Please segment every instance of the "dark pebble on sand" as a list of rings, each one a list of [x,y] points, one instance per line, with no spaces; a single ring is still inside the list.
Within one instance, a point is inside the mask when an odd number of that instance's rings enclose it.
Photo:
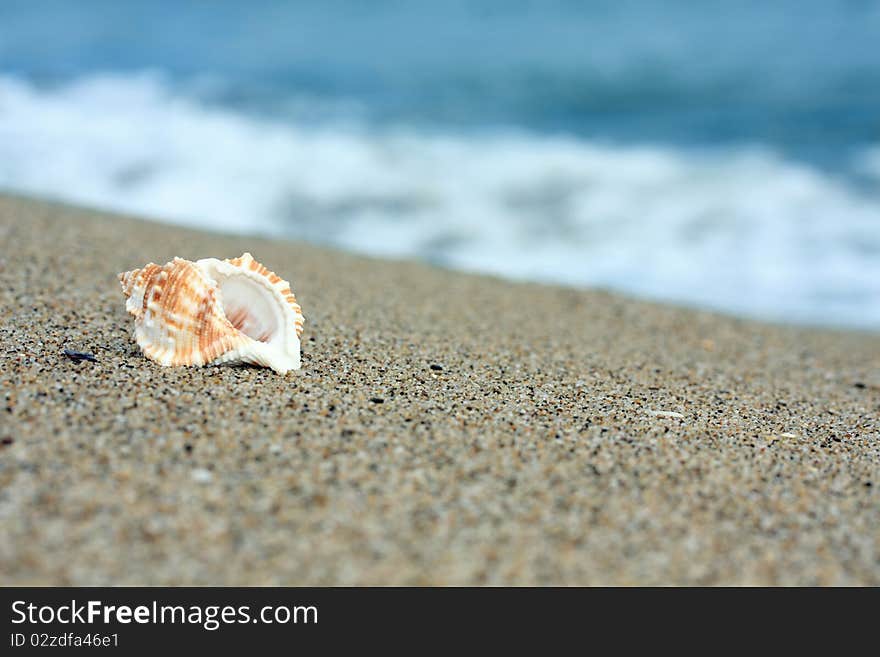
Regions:
[[[63,353],[69,358],[75,362],[81,362],[85,360],[92,362],[97,362],[97,358],[92,354],[82,352],[78,352],[70,350],[64,350]]]

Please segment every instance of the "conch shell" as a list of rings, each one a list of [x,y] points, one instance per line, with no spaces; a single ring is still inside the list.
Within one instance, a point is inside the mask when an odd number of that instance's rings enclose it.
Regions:
[[[247,252],[240,257],[224,260],[208,258],[192,262],[178,257],[163,266],[151,263],[141,268],[119,274],[128,312],[135,317],[134,339],[147,357],[163,366],[211,365],[233,363],[248,363],[268,367],[281,374],[301,367],[300,350],[303,316],[288,283],[259,263]]]

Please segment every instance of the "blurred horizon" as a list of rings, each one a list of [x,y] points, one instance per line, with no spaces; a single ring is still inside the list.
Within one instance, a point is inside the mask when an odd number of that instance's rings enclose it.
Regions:
[[[524,279],[609,289],[775,321],[880,329],[880,1],[609,2],[355,2],[185,3],[158,1],[13,2],[0,3],[0,188],[126,211],[213,229],[301,239],[381,256],[416,257],[442,266]]]

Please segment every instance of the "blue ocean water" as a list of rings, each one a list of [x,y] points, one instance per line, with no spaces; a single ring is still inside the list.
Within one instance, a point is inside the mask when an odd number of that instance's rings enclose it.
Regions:
[[[384,256],[417,257],[450,267],[581,286],[595,286],[775,320],[880,329],[880,0],[774,0],[460,1],[325,0],[321,2],[23,1],[0,2],[0,187],[233,231],[293,237]]]

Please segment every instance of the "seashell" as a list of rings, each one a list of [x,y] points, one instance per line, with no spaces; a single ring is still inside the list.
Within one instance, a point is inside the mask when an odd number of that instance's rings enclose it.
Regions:
[[[300,350],[303,316],[288,283],[259,263],[247,252],[240,257],[224,260],[207,258],[192,262],[178,257],[162,266],[151,263],[142,268],[119,274],[128,312],[135,317],[134,339],[147,357],[163,366],[209,365],[239,363],[248,363],[268,367],[281,374],[301,367]]]

